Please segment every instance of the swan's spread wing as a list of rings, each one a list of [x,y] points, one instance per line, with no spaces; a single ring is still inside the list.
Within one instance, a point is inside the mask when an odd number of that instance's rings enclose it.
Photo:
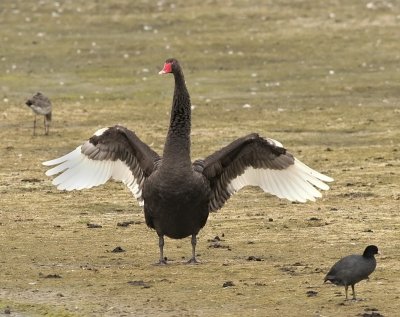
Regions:
[[[49,161],[43,163],[43,165],[50,166],[55,166],[46,172],[47,176],[59,175],[54,178],[52,183],[60,190],[69,190],[89,188],[103,184],[112,178],[118,181],[122,181],[131,191],[139,203],[143,204],[142,193],[144,179],[152,173],[154,166],[154,162],[159,159],[158,154],[152,150],[144,143],[131,131],[121,126],[108,127],[98,131],[87,141],[73,151],[59,158]]]
[[[291,201],[305,202],[309,200],[313,201],[322,195],[317,189],[326,190],[330,187],[323,182],[333,181],[333,179],[310,168],[295,158],[283,148],[282,144],[275,140],[262,138],[256,134],[251,134],[235,141],[201,161],[196,162],[196,165],[201,165],[203,174],[210,182],[212,194],[209,206],[210,211],[215,211],[221,208],[230,196],[245,186],[258,186],[266,192],[273,194],[281,198],[285,198]]]

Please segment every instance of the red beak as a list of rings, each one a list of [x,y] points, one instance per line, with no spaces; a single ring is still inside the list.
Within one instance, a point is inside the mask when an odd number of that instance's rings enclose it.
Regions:
[[[160,74],[164,74],[173,72],[172,71],[172,67],[171,63],[165,63],[163,69],[158,73]]]

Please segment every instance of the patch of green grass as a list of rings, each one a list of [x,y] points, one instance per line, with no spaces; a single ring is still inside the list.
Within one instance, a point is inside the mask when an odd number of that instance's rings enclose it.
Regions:
[[[55,308],[49,305],[36,303],[29,304],[25,303],[21,303],[13,301],[7,301],[0,300],[0,310],[6,315],[11,314],[11,316],[15,315],[22,316],[29,316],[33,317],[37,316],[62,317],[75,317],[80,315],[78,315],[65,309]],[[5,313],[7,311],[10,313]]]

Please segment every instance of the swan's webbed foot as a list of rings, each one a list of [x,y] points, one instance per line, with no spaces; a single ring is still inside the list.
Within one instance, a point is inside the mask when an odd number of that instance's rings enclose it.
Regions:
[[[165,258],[163,258],[158,261],[159,262],[154,263],[154,265],[161,266],[167,265],[167,259]]]
[[[188,262],[187,260],[187,264],[199,264],[202,262],[198,261],[195,257],[192,257]]]

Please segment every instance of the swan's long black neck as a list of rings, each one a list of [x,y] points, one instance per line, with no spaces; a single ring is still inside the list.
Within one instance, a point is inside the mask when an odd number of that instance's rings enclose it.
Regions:
[[[183,163],[183,162],[191,166],[190,157],[190,143],[191,121],[191,105],[190,96],[186,86],[183,74],[181,70],[174,73],[175,83],[175,87],[172,106],[169,130],[165,144],[163,157],[164,161],[169,159]]]

